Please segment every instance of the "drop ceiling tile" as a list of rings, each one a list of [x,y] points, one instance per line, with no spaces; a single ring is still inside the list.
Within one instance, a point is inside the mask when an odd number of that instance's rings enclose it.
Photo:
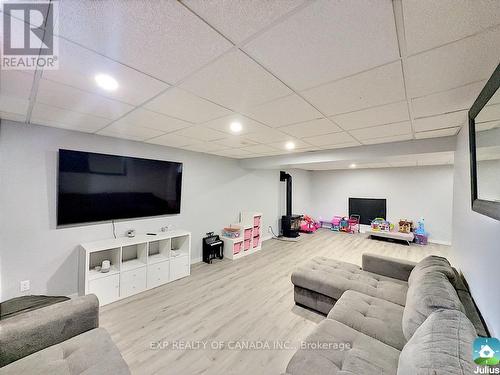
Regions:
[[[201,98],[177,87],[173,87],[165,92],[145,105],[145,108],[164,114],[194,123],[201,123],[230,114],[230,111],[216,104]]]
[[[301,140],[290,137],[288,137],[279,142],[273,142],[268,145],[276,149],[285,151],[290,152],[294,152],[294,150],[299,149],[305,149],[311,146],[311,145]],[[285,145],[289,142],[293,142],[295,144],[295,148],[291,150],[287,149]]]
[[[328,147],[340,144],[346,144],[357,143],[355,139],[351,137],[348,133],[343,132],[336,133],[318,136],[312,137],[307,137],[302,139],[311,145],[318,146],[328,146]]]
[[[302,92],[305,98],[317,107],[322,112],[329,116],[395,102],[405,100],[405,92],[401,65],[400,61],[384,66],[324,85],[313,88]]]
[[[468,110],[472,105],[487,81],[481,81],[442,92],[441,92],[418,98],[412,99],[412,103],[413,113],[415,117],[422,117],[431,115],[435,115],[462,110]]]
[[[202,143],[198,140],[190,138],[173,134],[169,133],[171,134],[167,134],[145,141],[148,143],[178,148],[193,145]]]
[[[110,119],[115,119],[132,110],[134,107],[130,105],[98,95],[89,93],[73,87],[42,79],[40,79],[36,100],[41,103],[54,106],[60,108],[82,113],[94,115]]]
[[[499,56],[497,47],[500,43],[500,27],[457,42],[407,58],[407,80],[409,96],[414,98],[449,89],[477,81],[488,79],[498,64]]]
[[[285,126],[278,129],[283,132],[298,138],[310,137],[320,135],[333,133],[342,131],[342,129],[328,120],[323,118],[299,123]]]
[[[403,9],[406,41],[408,52],[411,54],[461,39],[462,38],[474,34],[499,23],[500,17],[500,3],[495,0],[458,1],[454,0],[403,0]]]
[[[7,120],[21,122],[25,122],[26,120],[26,116],[15,113],[0,111],[0,120]],[[0,99],[1,101],[1,97]]]
[[[3,118],[7,119],[7,117],[12,120],[23,118],[23,122],[26,118],[33,79],[33,73],[29,72],[8,70],[0,70],[0,111],[5,113]]]
[[[278,130],[273,129],[269,128],[270,129],[262,129],[257,132],[253,132],[245,135],[246,138],[255,142],[260,143],[268,143],[282,141],[290,136]]]
[[[321,113],[296,94],[292,94],[292,95],[274,100],[253,108],[246,112],[247,115],[272,127],[278,127],[294,123],[320,118],[322,117]]]
[[[17,97],[2,95],[0,97],[0,111],[8,113],[16,114],[22,116],[26,116],[29,104],[29,100]]]
[[[182,146],[183,149],[192,151],[196,152],[209,153],[226,150],[230,148],[228,147],[221,146],[212,142],[199,142],[201,143],[193,144],[195,145]]]
[[[500,128],[500,121],[492,121],[490,122],[476,123],[476,131],[482,131],[489,130],[497,128]]]
[[[251,157],[254,155],[246,150],[234,148],[232,149],[225,150],[213,152],[213,154],[214,154],[225,157],[234,158],[246,158]]]
[[[78,0],[66,0],[59,5],[59,33],[65,37],[100,53],[167,82],[174,83],[207,63],[230,48],[231,44],[208,25],[177,1],[151,1],[145,6],[143,1],[105,1],[89,2]]]
[[[179,135],[182,136],[187,137],[201,141],[211,141],[223,139],[227,136],[226,134],[212,129],[201,126],[194,126],[192,127],[183,129],[176,132],[175,131],[175,135]]]
[[[34,73],[31,71],[22,71],[6,70],[0,69],[0,95],[5,96],[14,97],[24,99],[29,99],[31,92],[34,77]]]
[[[450,113],[436,116],[423,118],[419,118],[414,120],[414,131],[419,132],[433,130],[438,129],[454,127],[461,127],[467,120],[467,111],[460,111],[458,112]]]
[[[274,1],[260,0],[255,1],[241,0],[224,1],[214,0],[203,1],[195,0],[183,0],[182,2],[221,32],[233,42],[238,43],[246,39],[257,32],[270,25],[274,22],[304,3],[304,0],[272,0]]]
[[[181,120],[157,113],[140,108],[137,109],[128,114],[117,121],[115,123],[119,125],[125,125],[138,126],[158,130],[162,132],[170,132],[190,127],[192,124]]]
[[[452,136],[456,135],[460,129],[460,127],[456,127],[452,128],[448,128],[421,132],[416,132],[415,135],[416,139],[436,138],[437,137]]]
[[[103,118],[58,108],[40,103],[35,103],[30,122],[36,124],[50,126],[84,132],[95,132],[103,128],[110,123],[110,120]]]
[[[399,53],[392,4],[390,0],[374,1],[360,1],[354,7],[350,1],[340,1],[320,0],[299,11],[250,42],[243,48],[267,67],[275,74],[296,89],[302,90],[384,64],[399,58]]]
[[[405,135],[400,135],[385,137],[366,139],[368,140],[363,140],[362,143],[366,145],[375,144],[387,143],[405,141],[410,140],[414,139],[413,138],[412,134],[403,134]]]
[[[334,116],[331,118],[345,130],[350,130],[386,124],[405,121],[409,120],[408,103],[405,101],[379,106],[345,114]]]
[[[266,155],[275,154],[278,152],[275,148],[268,145],[264,145],[260,144],[258,145],[249,146],[242,148],[242,149],[249,152],[253,154],[257,154]]]
[[[138,126],[134,126],[123,124],[114,123],[109,126],[96,133],[102,135],[133,140],[142,141],[162,135],[165,133],[154,129],[146,128]]]
[[[229,148],[239,148],[257,144],[253,141],[243,136],[230,136],[225,138],[214,141],[213,143],[219,146]]]
[[[479,123],[480,122],[487,122],[491,121],[500,120],[500,104],[489,104],[482,109],[477,116],[475,120]]]
[[[370,140],[370,139],[386,137],[406,135],[412,133],[411,125],[410,121],[405,121],[403,122],[396,123],[385,125],[377,126],[369,128],[359,129],[351,131],[351,134],[356,138],[362,141]]]
[[[241,135],[253,132],[264,131],[270,128],[243,115],[233,113],[233,114],[203,123],[201,126],[206,127],[220,131],[230,134],[235,134],[230,130],[230,126],[232,122],[238,122],[242,124],[242,129],[239,134]]]
[[[59,70],[45,70],[42,77],[49,80],[75,87],[79,89],[134,105],[141,104],[159,93],[169,87],[169,85],[112,60],[62,39],[59,39]],[[112,76],[118,81],[119,87],[114,91],[107,91],[100,88],[95,82],[95,74],[107,74]],[[79,22],[81,25],[86,23]]]
[[[232,50],[206,67],[202,69],[179,86],[197,95],[239,112],[244,112],[249,109],[258,105],[277,98],[288,95],[292,92],[283,84],[243,53],[238,50]]]

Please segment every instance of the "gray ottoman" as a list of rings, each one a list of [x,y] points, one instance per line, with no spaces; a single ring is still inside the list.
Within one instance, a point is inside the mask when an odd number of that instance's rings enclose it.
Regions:
[[[293,272],[291,278],[294,288],[295,302],[324,314],[328,313],[335,303],[346,290],[353,290],[403,306],[405,305],[408,286],[407,282],[368,272],[353,264],[323,257],[315,257],[301,265]]]

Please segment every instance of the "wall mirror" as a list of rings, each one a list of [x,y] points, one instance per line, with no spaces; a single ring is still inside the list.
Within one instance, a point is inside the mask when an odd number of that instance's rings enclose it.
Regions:
[[[487,216],[500,220],[500,89],[500,64],[495,71],[485,86],[469,111],[469,132],[471,167],[471,177],[472,209]]]

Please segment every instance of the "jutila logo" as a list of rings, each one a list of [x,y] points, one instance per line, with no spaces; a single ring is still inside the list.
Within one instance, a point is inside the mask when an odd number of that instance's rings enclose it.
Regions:
[[[4,70],[33,70],[40,68],[51,70],[58,69],[58,41],[54,34],[57,33],[57,23],[54,21],[57,19],[58,1],[46,2],[42,1],[32,2],[4,1],[2,5],[2,24],[3,35],[1,61],[1,68]]]
[[[474,362],[478,365],[474,372],[476,374],[500,374],[500,368],[496,365],[499,365],[500,361],[500,341],[495,338],[487,338],[479,337],[474,341],[473,348],[473,358]]]

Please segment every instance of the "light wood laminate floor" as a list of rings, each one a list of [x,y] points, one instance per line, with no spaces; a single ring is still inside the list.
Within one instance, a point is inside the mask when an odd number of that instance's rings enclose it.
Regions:
[[[409,246],[369,239],[363,234],[350,235],[322,229],[311,235],[302,235],[302,239],[296,243],[271,240],[264,242],[262,251],[236,261],[225,260],[216,262],[211,265],[200,263],[193,266],[191,276],[103,307],[100,316],[100,325],[108,330],[134,374],[218,374],[281,374],[295,351],[290,349],[274,350],[236,350],[238,345],[272,345],[277,342],[293,345],[305,338],[324,317],[294,305],[293,292],[290,276],[296,266],[310,258],[320,255],[361,265],[361,257],[364,252],[369,252],[417,261],[430,254],[449,256],[450,246],[430,244],[426,246]],[[182,340],[177,343],[194,346],[206,342],[207,348],[179,350],[172,347],[174,340]],[[223,341],[231,349],[213,350],[209,347]]]

